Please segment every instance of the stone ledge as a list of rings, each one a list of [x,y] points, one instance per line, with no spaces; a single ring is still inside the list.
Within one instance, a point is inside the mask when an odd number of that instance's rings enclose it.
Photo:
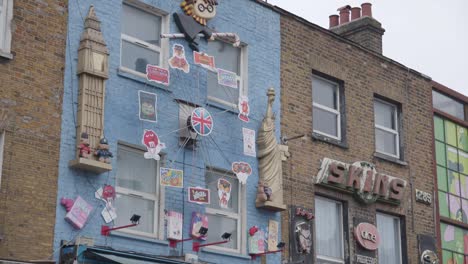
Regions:
[[[271,211],[278,212],[284,211],[288,208],[287,207],[286,205],[273,202],[269,201],[264,201],[266,202],[258,202],[256,203],[256,207],[259,208]]]
[[[79,158],[69,162],[69,167],[76,169],[84,170],[94,172],[99,174],[102,173],[107,172],[112,170],[112,166],[109,164],[89,159],[83,158]]]

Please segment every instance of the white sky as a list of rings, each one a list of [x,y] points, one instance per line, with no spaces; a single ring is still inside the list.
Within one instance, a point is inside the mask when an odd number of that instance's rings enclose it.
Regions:
[[[358,6],[366,1],[372,3],[373,17],[378,20],[386,31],[383,37],[383,54],[388,57],[424,74],[429,76],[436,81],[467,96],[468,95],[468,0],[372,0],[368,1],[346,0],[323,0],[319,1],[309,0],[268,0],[267,2],[280,7],[302,17],[311,22],[325,28],[329,26],[329,15],[338,14],[337,8],[347,5]]]

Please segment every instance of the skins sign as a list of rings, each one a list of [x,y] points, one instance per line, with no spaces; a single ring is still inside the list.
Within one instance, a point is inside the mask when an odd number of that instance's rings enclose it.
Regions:
[[[340,161],[333,160],[328,158],[323,158],[320,169],[315,179],[315,184],[321,184],[328,187],[332,187],[336,189],[340,189],[344,191],[351,191],[355,193],[355,196],[359,201],[367,204],[375,202],[379,199],[386,202],[398,203],[402,200],[407,184],[405,180],[377,172],[373,164],[366,162],[356,162],[352,164],[347,164]]]

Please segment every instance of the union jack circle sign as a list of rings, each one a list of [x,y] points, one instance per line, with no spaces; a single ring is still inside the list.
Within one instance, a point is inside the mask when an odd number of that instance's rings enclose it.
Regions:
[[[190,118],[191,126],[193,130],[193,131],[202,136],[207,136],[212,132],[213,126],[213,119],[210,113],[205,109],[200,107],[193,110]]]

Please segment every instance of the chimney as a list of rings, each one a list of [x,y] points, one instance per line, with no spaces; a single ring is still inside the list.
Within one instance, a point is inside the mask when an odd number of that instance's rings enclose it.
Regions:
[[[338,9],[340,15],[338,24],[338,15],[330,15],[330,30],[339,35],[357,43],[366,48],[379,53],[382,54],[382,38],[385,31],[382,27],[381,23],[372,17],[372,3],[364,3],[359,7],[344,6]],[[350,21],[349,14],[351,10],[351,19]]]

